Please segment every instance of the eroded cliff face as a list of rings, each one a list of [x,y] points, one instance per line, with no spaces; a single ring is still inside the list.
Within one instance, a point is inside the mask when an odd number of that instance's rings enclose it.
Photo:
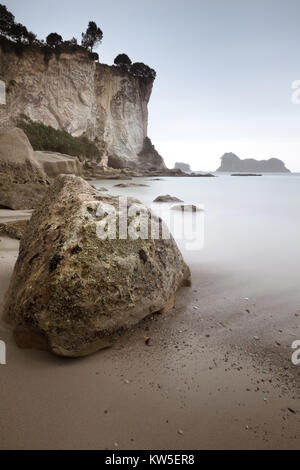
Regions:
[[[139,154],[143,149],[145,139],[147,135],[148,115],[147,105],[152,91],[153,80],[135,77],[117,67],[95,63],[84,52],[64,53],[58,56],[54,54],[47,60],[40,50],[25,50],[20,57],[13,51],[4,51],[0,46],[0,79],[6,83],[6,105],[0,105],[0,126],[5,127],[11,126],[22,113],[33,120],[68,132],[75,136],[85,135],[96,142],[105,141],[107,149],[103,158],[103,164],[107,165],[108,157],[114,166],[139,166]],[[158,164],[164,167],[163,160]]]

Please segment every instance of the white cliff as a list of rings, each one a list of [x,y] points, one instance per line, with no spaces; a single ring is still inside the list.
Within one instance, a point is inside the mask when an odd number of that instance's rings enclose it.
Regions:
[[[63,53],[47,57],[41,50],[27,48],[18,55],[13,47],[5,48],[0,46],[0,79],[4,81],[6,86],[6,105],[0,105],[0,127],[8,127],[15,123],[20,115],[25,115],[34,121],[39,121],[54,128],[67,131],[74,136],[86,135],[90,139],[103,145],[103,140],[107,149],[103,158],[103,165],[109,164],[116,167],[128,166],[136,167],[139,163],[139,154],[143,149],[147,135],[148,115],[147,105],[151,94],[153,83],[153,79],[136,77],[118,67],[96,63],[85,52]],[[162,158],[158,166],[165,168]]]

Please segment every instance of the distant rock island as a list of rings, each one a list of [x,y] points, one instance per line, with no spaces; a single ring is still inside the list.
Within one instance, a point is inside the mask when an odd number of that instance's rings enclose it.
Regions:
[[[179,169],[184,172],[187,173],[191,173],[191,169],[189,164],[181,162],[176,162],[174,168],[175,169]]]
[[[221,166],[216,170],[219,172],[244,172],[248,173],[265,172],[291,173],[285,166],[284,162],[276,158],[272,158],[268,160],[242,159],[233,153],[225,153],[221,159]]]

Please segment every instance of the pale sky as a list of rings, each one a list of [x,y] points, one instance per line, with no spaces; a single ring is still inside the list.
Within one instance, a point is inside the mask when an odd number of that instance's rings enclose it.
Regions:
[[[265,159],[275,157],[282,159],[292,171],[300,171],[300,106],[292,103],[292,83],[300,78],[300,0],[84,0],[0,0],[16,16],[16,20],[24,24],[41,38],[52,32],[59,32],[66,40],[74,36],[79,39],[90,20],[94,20],[104,32],[104,39],[98,50],[101,62],[112,64],[116,55],[125,52],[135,61],[142,61],[156,69],[157,75],[149,107],[149,135],[170,168],[177,161],[189,162],[194,170],[215,170],[223,153],[232,151],[242,158],[251,158]]]

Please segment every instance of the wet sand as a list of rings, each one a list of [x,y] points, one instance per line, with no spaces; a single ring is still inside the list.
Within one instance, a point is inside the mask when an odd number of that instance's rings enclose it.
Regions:
[[[9,326],[0,321],[0,338],[7,344],[7,365],[0,367],[1,380],[0,397],[0,449],[263,449],[296,449],[300,447],[300,413],[299,380],[300,366],[294,366],[291,361],[291,342],[300,338],[299,323],[300,308],[299,295],[294,288],[279,290],[277,295],[271,295],[262,279],[249,279],[246,275],[212,264],[198,263],[191,254],[187,261],[191,267],[194,287],[181,289],[177,295],[175,308],[166,314],[152,316],[124,335],[114,347],[83,359],[68,360],[55,357],[46,352],[18,349],[14,343]],[[0,238],[0,310],[18,252],[18,241]],[[149,345],[145,344],[145,336],[151,338]]]

